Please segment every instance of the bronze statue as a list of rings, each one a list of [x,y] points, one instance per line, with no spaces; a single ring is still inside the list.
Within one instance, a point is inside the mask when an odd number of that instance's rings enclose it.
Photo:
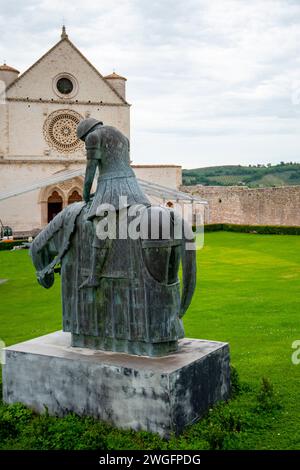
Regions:
[[[54,272],[60,264],[62,291],[63,319],[63,330],[72,333],[72,346],[123,352],[140,355],[161,356],[176,350],[178,339],[184,336],[182,317],[188,308],[195,288],[196,276],[195,251],[187,249],[186,242],[193,240],[193,234],[184,221],[171,209],[152,205],[140,186],[130,165],[128,140],[121,132],[90,117],[79,124],[77,134],[86,143],[87,163],[83,194],[85,202],[73,203],[56,216],[41,232],[32,243],[31,256],[37,271],[37,279],[43,287],[50,288],[54,281]],[[110,215],[116,223],[115,236],[111,237],[99,232],[99,227],[107,227]],[[134,223],[140,236],[124,236],[124,219],[127,227]],[[97,168],[99,173],[95,195],[90,194]],[[184,228],[182,238],[176,235],[176,224]],[[182,262],[182,290],[178,277],[179,263]],[[163,222],[165,218],[168,222],[169,236],[165,236]]]

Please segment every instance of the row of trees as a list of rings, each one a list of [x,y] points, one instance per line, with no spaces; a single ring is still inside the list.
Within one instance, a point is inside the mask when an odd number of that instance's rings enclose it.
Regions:
[[[289,180],[293,185],[298,179],[300,182],[300,164],[291,162],[287,163],[281,161],[281,164],[273,165],[270,164],[266,165],[243,166],[239,165],[233,166],[224,166],[205,168],[201,168],[190,170],[183,170],[183,180],[184,184],[188,184],[219,185],[226,186],[234,184],[245,185],[259,185],[262,179],[270,175],[273,180],[278,180],[279,185],[281,180],[282,184],[289,184]]]

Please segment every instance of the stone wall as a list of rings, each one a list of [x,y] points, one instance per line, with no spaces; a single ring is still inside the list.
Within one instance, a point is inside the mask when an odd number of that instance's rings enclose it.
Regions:
[[[300,226],[300,186],[291,186],[271,188],[258,188],[252,189],[234,186],[230,187],[208,186],[200,186],[181,186],[182,190],[199,196],[208,201],[209,205],[209,216],[206,220],[207,223],[227,223],[238,224],[261,225],[277,225]]]

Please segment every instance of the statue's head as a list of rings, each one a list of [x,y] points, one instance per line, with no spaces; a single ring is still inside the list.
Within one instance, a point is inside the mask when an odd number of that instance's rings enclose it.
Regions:
[[[83,120],[78,124],[76,133],[78,138],[84,141],[86,137],[96,126],[103,125],[103,122],[96,120],[98,119],[92,118],[88,118]]]

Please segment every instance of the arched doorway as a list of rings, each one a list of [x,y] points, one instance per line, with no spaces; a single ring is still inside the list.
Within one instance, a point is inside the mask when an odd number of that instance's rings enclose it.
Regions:
[[[48,198],[47,204],[48,212],[48,222],[49,222],[62,210],[63,206],[63,200],[62,198],[57,191],[53,191],[51,195]]]
[[[71,194],[69,195],[68,200],[68,204],[75,203],[73,202],[78,202],[82,201],[82,197],[77,190],[73,190]]]
[[[73,202],[82,201],[82,195],[83,177],[76,177],[71,180],[67,180],[63,182],[58,184],[45,187],[41,189],[38,200],[41,206],[41,226],[45,226],[54,216],[63,209],[69,204]],[[50,202],[51,206],[48,206]],[[56,206],[53,204],[57,204]]]

